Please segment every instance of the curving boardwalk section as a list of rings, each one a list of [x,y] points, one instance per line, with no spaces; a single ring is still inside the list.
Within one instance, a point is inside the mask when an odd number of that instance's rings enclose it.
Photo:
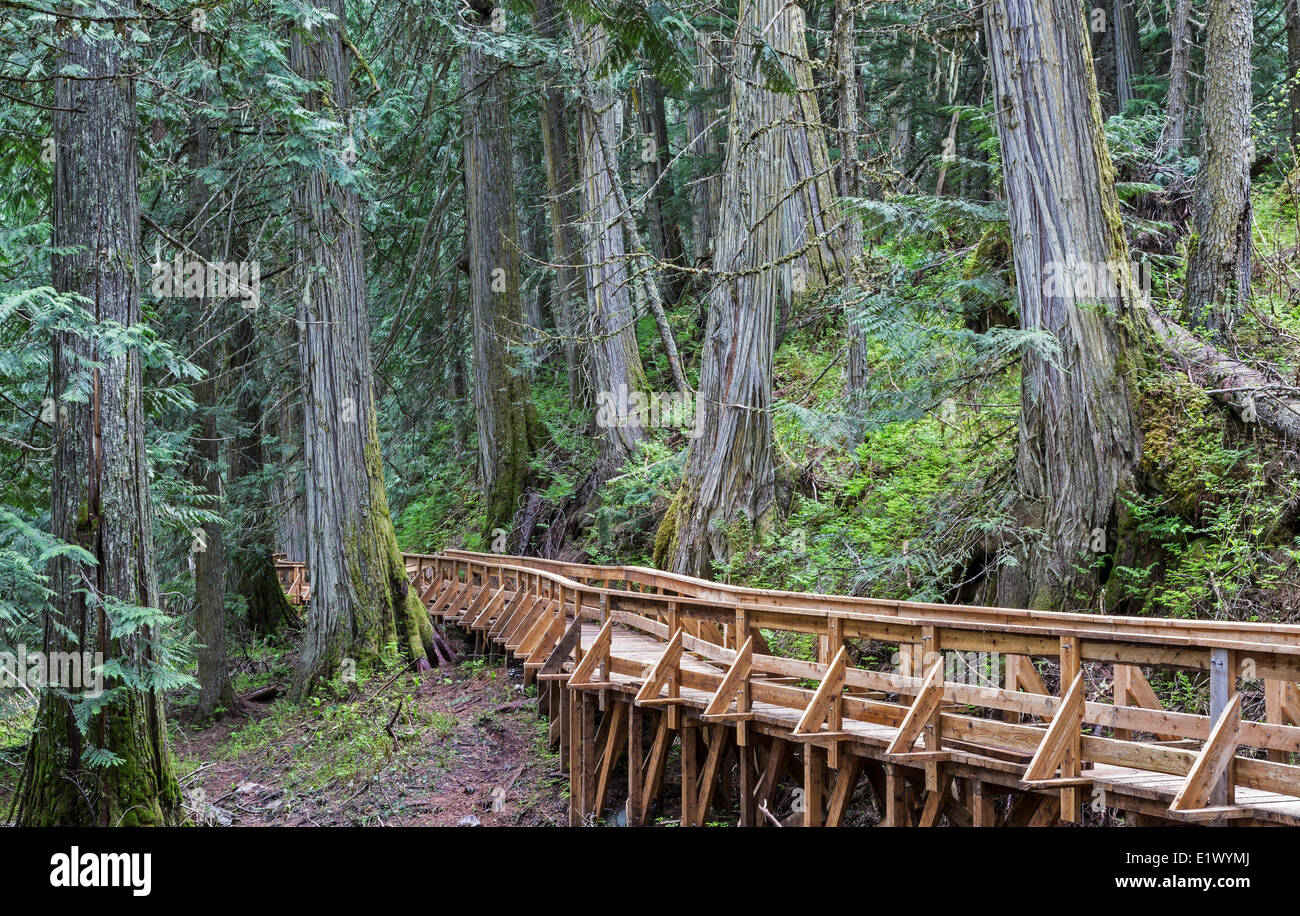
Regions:
[[[838,826],[857,805],[874,804],[882,825],[1039,826],[1085,821],[1091,811],[1120,810],[1128,823],[1300,824],[1300,767],[1289,763],[1300,750],[1300,626],[1121,617],[917,603],[740,588],[638,567],[606,567],[449,550],[442,555],[405,555],[412,584],[433,617],[473,634],[482,652],[502,651],[522,664],[570,781],[570,824],[589,824],[625,813],[627,824],[647,824],[663,802],[666,780],[679,783],[681,824],[704,825],[713,811],[738,811],[741,825],[775,824],[777,799],[806,826]],[[1199,672],[1209,680],[1210,715],[1163,709],[1144,673],[1157,670]],[[818,646],[816,663],[773,655],[763,633],[808,634]],[[854,666],[849,659],[848,639],[898,648],[887,669]],[[310,592],[303,564],[280,562],[279,573],[292,599],[306,603]],[[1263,684],[1265,722],[1243,715],[1242,687]],[[1055,661],[1060,688],[1049,692],[1033,660]]]

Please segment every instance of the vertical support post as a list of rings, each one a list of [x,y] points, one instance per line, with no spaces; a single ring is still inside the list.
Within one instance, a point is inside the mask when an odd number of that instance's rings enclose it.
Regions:
[[[904,827],[909,826],[909,819],[906,801],[906,783],[896,765],[887,763],[883,765],[885,776],[885,802],[884,825],[890,827]]]
[[[626,805],[626,824],[632,826],[642,822],[642,807],[644,764],[643,740],[644,712],[636,703],[633,697],[629,695],[627,699],[628,703],[628,749],[627,753],[628,781],[628,797]]]
[[[739,826],[746,827],[756,826],[757,815],[755,794],[756,788],[754,750],[750,746],[738,745],[738,756],[740,809]],[[738,728],[737,738],[739,742],[740,732]]]
[[[562,749],[562,759],[566,759],[569,778],[569,827],[580,826],[581,822],[580,802],[581,798],[581,704],[580,691],[565,687],[564,692],[566,696],[563,705],[567,715],[567,729],[562,730],[568,736],[567,753]]]
[[[695,811],[698,787],[698,748],[699,730],[698,726],[683,721],[680,729],[681,759],[681,826],[697,826],[697,812]],[[679,708],[674,705],[670,709]]]
[[[1217,722],[1230,698],[1235,679],[1229,650],[1221,648],[1211,648],[1210,653],[1210,722]],[[1210,807],[1233,804],[1233,794],[1231,790],[1234,765],[1230,762],[1224,773],[1215,784],[1211,793],[1209,803]]]
[[[596,772],[598,749],[596,745],[596,718],[597,706],[595,697],[585,690],[579,690],[582,697],[581,709],[582,719],[581,726],[582,738],[581,791],[581,810],[583,826],[592,825],[600,812],[596,810]]]
[[[1271,724],[1286,724],[1286,718],[1284,713],[1286,682],[1278,679],[1264,679],[1266,721]],[[1267,759],[1273,762],[1286,763],[1289,756],[1287,752],[1270,748],[1267,752]]]
[[[1081,665],[1079,639],[1075,636],[1062,636],[1060,642],[1060,682],[1057,694],[1063,697],[1080,671]],[[1061,777],[1066,778],[1081,775],[1082,734],[1078,733],[1072,736],[1061,766]],[[1061,816],[1064,821],[1073,823],[1079,821],[1081,804],[1081,794],[1078,787],[1068,787],[1061,790]]]
[[[813,743],[807,743],[804,747],[804,771],[803,826],[808,827],[820,827],[824,825],[824,788],[826,765],[826,750]]]
[[[1117,662],[1113,667],[1113,702],[1115,706],[1126,706],[1131,705],[1131,667]],[[1132,730],[1125,728],[1115,728],[1112,733],[1114,738],[1120,740],[1132,740]]]

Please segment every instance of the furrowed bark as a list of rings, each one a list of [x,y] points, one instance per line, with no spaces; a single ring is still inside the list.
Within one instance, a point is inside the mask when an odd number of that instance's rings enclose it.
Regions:
[[[1250,169],[1253,156],[1251,124],[1251,56],[1253,29],[1250,0],[1211,0],[1206,31],[1205,96],[1202,136],[1202,167],[1197,179],[1193,212],[1194,234],[1190,239],[1183,321],[1191,327],[1205,327],[1219,337],[1231,337],[1232,328],[1250,293],[1251,235]]]
[[[663,347],[675,388],[684,394],[690,391],[657,283],[653,281],[654,267],[652,260],[647,254],[616,168],[615,138],[610,135],[600,117],[603,107],[588,69],[599,62],[598,58],[588,59],[581,45],[583,34],[576,22],[571,27],[579,60],[588,60],[587,65],[578,68],[576,75],[584,119],[592,124],[592,137],[596,140],[609,175],[609,183],[625,235],[625,241],[632,251],[631,260],[636,264],[629,264],[632,282],[637,284],[652,315]]]
[[[55,440],[51,518],[53,536],[88,551],[95,563],[64,555],[50,561],[51,607],[43,612],[43,653],[74,653],[82,659],[83,684],[67,679],[62,688],[76,696],[93,678],[87,668],[111,660],[143,673],[152,660],[148,629],[113,638],[114,606],[156,607],[158,603],[142,383],[143,366],[138,349],[113,352],[78,334],[60,330],[54,339],[53,374]],[[54,247],[69,252],[53,255],[54,288],[79,294],[101,329],[139,324],[141,313],[137,271],[140,246],[135,84],[130,75],[137,67],[128,40],[106,25],[59,20],[56,74],[71,68],[79,78],[55,78],[52,116],[55,152],[52,218]],[[163,695],[106,678],[103,689],[118,691],[113,702],[92,715],[84,733],[75,722],[73,702],[43,688],[16,803],[16,822],[23,826],[168,825],[176,822],[181,799],[167,744]],[[88,6],[92,15],[133,13],[133,1]],[[116,755],[115,766],[90,766],[86,757],[93,748]]]
[[[591,72],[606,54],[608,39],[602,25],[583,26],[574,21],[575,61],[588,88],[590,104],[581,106],[579,164],[581,215],[577,233],[584,240],[580,260],[585,275],[591,355],[592,388],[598,399],[597,422],[602,438],[601,470],[596,476],[602,479],[615,473],[632,454],[645,434],[638,423],[623,422],[626,411],[610,411],[609,403],[626,404],[632,395],[646,390],[646,380],[637,344],[629,260],[625,247],[624,220],[614,186],[618,181],[617,162],[606,158],[607,149],[601,137],[618,137],[622,131],[622,104],[615,91],[591,77]]]
[[[768,90],[754,64],[764,41],[772,45],[772,31],[782,0],[741,0],[726,160],[723,173],[722,206],[707,330],[704,338],[696,434],[688,453],[682,484],[656,534],[655,563],[692,576],[711,576],[713,561],[726,562],[732,557],[737,527],[760,531],[770,524],[775,484],[770,411],[774,331],[785,237],[780,201],[787,187],[786,133],[797,118],[796,97]]]
[[[1079,568],[1090,534],[1099,528],[1114,543],[1117,495],[1132,485],[1139,459],[1140,443],[1128,376],[1146,318],[1130,272],[1127,250],[1080,9],[1072,0],[996,0],[985,7],[985,23],[1002,152],[1022,328],[1049,332],[1059,347],[1057,355],[1030,348],[1022,358],[1022,399],[1017,466],[1024,526],[1043,532],[1014,567],[1003,567],[998,577],[998,601],[1005,606],[1058,610],[1092,594],[1096,576]],[[1082,286],[1075,279],[1112,279],[1111,283]]]
[[[432,624],[409,585],[391,522],[385,491],[372,386],[373,376],[359,200],[356,191],[338,184],[324,167],[300,175],[291,199],[302,289],[299,302],[308,567],[312,576],[312,595],[298,666],[289,689],[289,698],[301,702],[320,678],[329,674],[347,657],[363,668],[376,663],[395,639],[401,653],[419,668],[428,667],[434,640]],[[323,8],[337,17],[293,36],[291,63],[304,80],[327,83],[329,95],[311,92],[303,106],[344,123],[351,105],[352,56],[342,34],[346,18],[343,0],[322,0]],[[324,156],[338,155],[341,150],[324,150]]]

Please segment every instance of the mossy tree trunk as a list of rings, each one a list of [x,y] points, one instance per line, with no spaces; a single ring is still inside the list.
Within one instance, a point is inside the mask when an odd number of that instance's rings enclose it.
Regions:
[[[1052,354],[1039,345],[1026,351],[1022,360],[1022,392],[1017,467],[1023,526],[1041,532],[1014,566],[1003,567],[998,577],[998,601],[1005,605],[1057,610],[1089,597],[1097,581],[1086,555],[1099,529],[1107,544],[1115,544],[1117,495],[1132,486],[1141,449],[1129,375],[1138,352],[1135,333],[1146,324],[1130,267],[1080,7],[1071,0],[995,0],[985,6],[985,24],[1003,159],[1021,327],[1049,333],[1060,351]],[[1096,289],[1072,281],[1111,277],[1116,281]]]
[[[722,204],[700,378],[697,438],[692,440],[680,489],[662,521],[656,540],[655,563],[685,574],[710,576],[714,561],[728,562],[736,545],[731,535],[768,528],[774,504],[775,479],[772,455],[771,392],[774,337],[786,235],[781,207],[775,205],[789,189],[786,133],[798,116],[797,96],[768,89],[755,65],[765,45],[776,46],[771,32],[781,20],[782,0],[741,0],[736,40],[735,75],[731,92],[727,155],[723,173]]]
[[[519,287],[520,269],[514,193],[506,70],[476,43],[467,46],[461,56],[461,78],[467,222],[474,366],[473,399],[478,431],[478,468],[485,504],[485,536],[490,538],[494,529],[512,530],[514,516],[530,483],[530,459],[541,437],[525,374],[514,351],[519,345],[523,319]],[[465,14],[480,28],[486,28],[492,14],[490,8]]]
[[[66,554],[51,561],[52,607],[43,614],[43,652],[89,654],[143,673],[152,662],[148,630],[113,638],[114,608],[158,606],[143,403],[142,363],[138,349],[101,349],[92,338],[60,331],[54,341],[55,444],[51,514],[52,535],[85,550],[93,563]],[[54,78],[53,136],[56,151],[52,219],[54,248],[67,252],[53,256],[54,287],[82,295],[100,327],[137,325],[141,320],[138,261],[140,250],[135,69],[129,41],[109,23],[59,21],[57,73],[74,72],[77,78]],[[180,799],[167,744],[163,697],[106,677],[113,700],[91,716],[84,732],[77,726],[71,699],[42,690],[19,795],[17,822],[22,825],[164,825],[176,822]],[[91,15],[131,14],[134,2],[89,6]],[[116,765],[92,768],[86,759],[92,748],[116,755]],[[62,687],[76,695],[82,685],[69,683]]]
[[[1227,338],[1249,295],[1251,267],[1251,234],[1250,170],[1253,154],[1251,119],[1251,64],[1253,25],[1250,0],[1210,0],[1205,39],[1204,106],[1202,121],[1202,167],[1197,179],[1193,211],[1194,233],[1190,239],[1183,321],[1190,326],[1207,328],[1217,336]]]
[[[376,420],[358,193],[335,182],[324,165],[297,177],[292,199],[301,284],[299,307],[308,566],[312,579],[311,600],[299,663],[288,693],[293,700],[302,700],[321,677],[329,674],[347,657],[360,668],[373,664],[395,639],[402,654],[422,669],[429,666],[435,633],[427,613],[411,590],[392,526],[385,491]],[[345,124],[352,99],[350,80],[353,61],[342,36],[347,20],[343,0],[322,0],[322,8],[338,17],[294,34],[290,61],[303,79],[327,84],[329,92],[312,92],[303,102],[307,109]],[[326,158],[341,156],[348,142],[340,137],[338,149],[321,151]]]

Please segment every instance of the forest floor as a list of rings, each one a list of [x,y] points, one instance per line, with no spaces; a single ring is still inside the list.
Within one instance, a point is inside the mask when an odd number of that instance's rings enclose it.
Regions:
[[[478,826],[531,826],[564,825],[568,810],[567,783],[546,743],[546,720],[538,717],[535,698],[523,688],[520,669],[474,658],[418,677],[410,673],[380,673],[342,689],[321,690],[303,707],[280,700],[269,704],[241,701],[239,713],[205,725],[187,723],[184,712],[173,723],[171,744],[190,820],[199,823],[241,826]],[[294,657],[288,653],[237,680],[239,695],[248,696],[267,686],[286,686]]]

